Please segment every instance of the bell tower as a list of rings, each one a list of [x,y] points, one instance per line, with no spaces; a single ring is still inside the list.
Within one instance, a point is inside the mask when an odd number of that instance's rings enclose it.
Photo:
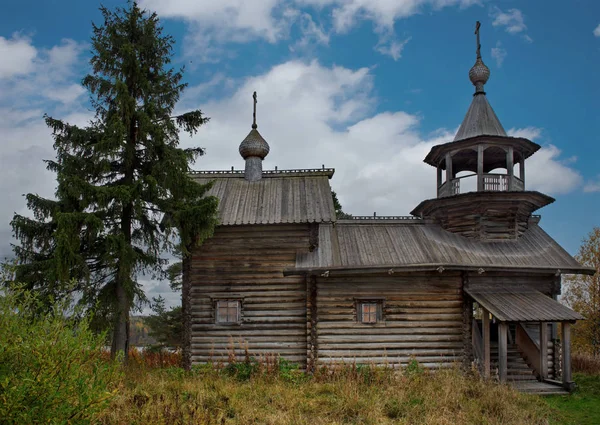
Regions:
[[[424,201],[412,211],[413,215],[434,220],[447,230],[467,237],[488,240],[515,239],[526,231],[531,214],[536,210],[553,202],[553,198],[535,191],[527,191],[525,184],[525,161],[541,147],[528,139],[508,136],[487,99],[484,87],[490,76],[490,70],[482,61],[479,37],[480,23],[477,22],[475,33],[477,37],[476,61],[469,73],[469,78],[475,89],[472,102],[453,141],[445,144],[434,146],[423,161],[437,169],[437,198]]]

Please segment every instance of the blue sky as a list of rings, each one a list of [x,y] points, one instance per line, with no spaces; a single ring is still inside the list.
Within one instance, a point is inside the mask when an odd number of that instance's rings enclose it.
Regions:
[[[423,199],[435,196],[435,170],[421,162],[432,145],[452,140],[474,93],[467,74],[475,59],[474,21],[481,21],[482,58],[492,71],[486,90],[490,102],[508,133],[528,137],[543,146],[527,163],[527,187],[555,196],[557,202],[541,210],[543,227],[570,252],[575,254],[582,238],[600,222],[600,122],[598,118],[600,90],[597,75],[600,68],[600,2],[589,0],[558,1],[554,0],[228,0],[142,0],[141,6],[158,11],[166,31],[176,38],[174,65],[186,67],[185,79],[190,85],[178,108],[201,108],[212,121],[193,138],[183,137],[183,146],[202,145],[208,152],[196,165],[197,169],[243,168],[237,147],[251,127],[252,91],[258,90],[258,128],[272,147],[264,167],[297,168],[328,166],[337,168],[332,183],[347,211],[356,214],[406,214]],[[52,140],[42,121],[43,112],[82,125],[91,117],[87,97],[78,83],[88,70],[91,22],[100,23],[99,3],[92,1],[24,1],[5,3],[0,20],[0,163],[2,175],[0,190],[5,201],[0,207],[0,254],[9,256],[10,220],[14,211],[26,213],[22,193],[35,192],[50,196],[54,188],[53,176],[45,170],[41,159],[53,157]],[[151,292],[162,293],[166,285],[148,282]],[[109,8],[126,4],[122,1],[107,0],[102,3]]]

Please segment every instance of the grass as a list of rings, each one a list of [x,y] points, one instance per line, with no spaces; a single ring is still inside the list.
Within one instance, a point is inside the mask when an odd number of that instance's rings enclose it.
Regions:
[[[555,409],[555,413],[552,416],[552,424],[571,425],[596,425],[600,424],[600,376],[578,373],[574,375],[574,380],[579,388],[572,394],[567,396],[550,396],[545,399],[549,406]]]
[[[570,425],[596,425],[600,424],[600,357],[578,354],[574,354],[572,361],[573,369],[579,373],[574,373],[574,380],[577,385],[577,390],[572,394],[568,396],[559,396],[547,397],[546,401],[549,406],[555,409],[555,413],[552,418],[553,424]]]
[[[230,368],[219,365],[200,367],[188,373],[176,367],[158,368],[139,367],[134,364],[127,369],[124,380],[118,384],[118,391],[110,406],[100,415],[98,422],[103,425],[138,424],[282,424],[308,424],[312,425],[331,424],[507,424],[549,424],[550,412],[545,402],[540,398],[523,395],[507,387],[490,384],[474,376],[468,377],[457,368],[430,373],[421,369],[416,363],[402,372],[357,365],[349,365],[332,370],[318,370],[313,377],[308,377],[288,363],[272,359],[260,362],[243,361]]]

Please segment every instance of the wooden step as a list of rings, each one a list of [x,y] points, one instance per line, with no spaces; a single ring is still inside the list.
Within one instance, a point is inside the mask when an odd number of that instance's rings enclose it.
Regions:
[[[569,393],[563,387],[544,382],[531,382],[525,381],[523,382],[511,382],[512,386],[519,391],[524,393],[540,395],[568,395]]]

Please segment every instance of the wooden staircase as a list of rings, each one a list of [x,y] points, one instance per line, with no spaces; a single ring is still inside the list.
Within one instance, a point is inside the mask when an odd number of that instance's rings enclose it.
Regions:
[[[545,382],[539,382],[532,368],[527,363],[518,349],[517,344],[508,344],[507,349],[507,379],[508,383],[520,391],[528,394],[547,395],[565,395],[569,393],[559,385]],[[497,342],[492,341],[490,347],[491,367],[492,371],[497,370],[498,366],[498,349]]]

